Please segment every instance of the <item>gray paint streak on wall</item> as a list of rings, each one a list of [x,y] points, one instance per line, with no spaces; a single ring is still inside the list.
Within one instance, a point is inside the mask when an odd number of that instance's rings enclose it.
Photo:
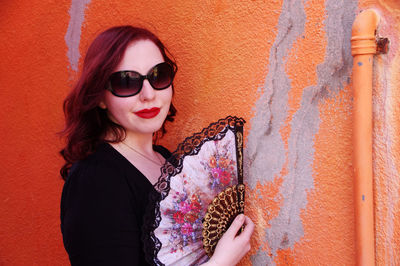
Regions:
[[[274,180],[275,175],[279,175],[286,160],[284,144],[279,131],[285,120],[287,115],[287,109],[288,93],[290,89],[290,81],[285,71],[285,65],[288,52],[297,38],[303,33],[305,20],[305,14],[301,1],[297,0],[285,0],[283,4],[281,13],[278,24],[278,33],[274,43],[270,51],[270,56],[269,71],[264,86],[264,92],[256,104],[256,114],[252,121],[245,152],[245,163],[244,167],[245,175],[248,183],[253,190],[258,182],[262,183]]]
[[[251,257],[252,265],[257,265],[255,266],[262,265],[275,265],[275,264],[270,256],[263,251],[261,250],[261,246],[255,255]]]
[[[350,47],[351,29],[357,7],[357,2],[352,0],[326,0],[325,5],[327,16],[325,23],[325,30],[327,38],[327,45],[324,63],[317,67],[318,84],[304,89],[300,108],[293,117],[291,124],[292,131],[289,140],[289,169],[288,174],[284,179],[281,189],[281,193],[284,199],[284,203],[277,217],[270,221],[271,227],[266,230],[267,240],[274,257],[279,249],[286,249],[293,246],[304,236],[302,223],[300,215],[301,209],[305,209],[307,202],[307,191],[313,189],[312,163],[314,158],[314,138],[318,131],[320,122],[318,104],[328,97],[334,97],[344,86],[348,82],[352,66],[352,59]]]
[[[273,181],[275,176],[279,175],[286,160],[286,152],[282,138],[279,130],[284,123],[287,116],[287,109],[288,93],[291,88],[289,79],[285,71],[285,67],[287,55],[297,38],[303,34],[306,17],[302,1],[298,0],[285,0],[283,4],[281,13],[278,24],[278,33],[270,52],[270,56],[269,71],[264,86],[264,92],[256,104],[256,115],[251,122],[252,126],[250,130],[245,152],[245,172],[249,186],[254,189],[258,181],[262,184],[269,181]],[[256,265],[274,264],[271,258],[260,251],[251,257],[252,263]],[[273,241],[279,238],[281,243],[280,232],[285,232],[278,226],[273,227],[268,236],[268,245],[272,246],[274,253],[279,245],[274,245]],[[301,231],[297,234],[302,234],[302,226],[300,220],[300,224],[294,228],[285,228],[285,229]],[[283,192],[282,196],[291,197]],[[272,236],[276,230],[277,237]],[[289,208],[283,208],[284,213]]]
[[[277,254],[277,250],[292,248],[304,235],[300,212],[307,206],[307,191],[313,189],[314,183],[312,172],[312,165],[314,154],[314,147],[315,135],[318,131],[320,122],[318,104],[326,98],[335,96],[344,86],[348,82],[352,65],[352,59],[350,48],[351,28],[357,7],[357,1],[351,0],[326,0],[325,5],[327,16],[325,23],[325,30],[327,38],[327,46],[324,64],[317,66],[318,84],[304,89],[300,108],[295,114],[291,122],[291,134],[289,138],[289,147],[288,154],[289,160],[288,173],[284,178],[280,192],[283,197],[283,204],[277,217],[270,221],[270,228],[266,228],[266,242],[272,253],[272,262],[264,259],[264,264],[274,264],[273,259]],[[284,156],[282,140],[278,137],[271,136],[264,133],[269,131],[279,135],[278,131],[284,118],[280,120],[278,124],[274,124],[270,121],[275,118],[275,112],[284,112],[286,118],[287,104],[287,93],[290,88],[284,87],[285,91],[284,100],[264,95],[274,95],[276,87],[269,87],[269,80],[275,81],[275,84],[282,83],[287,84],[287,75],[280,73],[279,77],[269,76],[276,66],[283,68],[279,63],[271,61],[270,72],[267,77],[266,91],[256,106],[258,112],[252,122],[251,134],[249,134],[249,141],[252,145],[247,145],[248,160],[252,160],[248,165],[248,175],[251,179],[250,185],[254,187],[257,181],[263,182],[273,180],[273,175],[278,174],[282,164],[275,161],[270,161],[268,156],[275,155],[280,158]],[[297,0],[289,3],[285,1],[278,27],[280,33],[292,28],[293,23],[302,25],[295,33],[300,33],[304,27],[304,10]],[[287,43],[281,42],[279,33],[272,49],[278,50],[291,48]],[[263,255],[259,253],[251,257],[253,264],[260,261]],[[274,106],[274,102],[279,102],[279,110],[269,107]],[[264,173],[272,170],[272,176],[266,176]],[[277,58],[271,49],[272,60]],[[253,132],[253,130],[259,131],[264,129],[263,134]],[[257,158],[262,162],[256,164]],[[268,106],[263,108],[262,104]]]
[[[71,6],[69,12],[70,16],[70,20],[67,32],[64,39],[68,48],[67,54],[70,64],[70,68],[74,71],[78,71],[78,64],[80,56],[79,47],[80,40],[81,36],[81,28],[84,20],[84,16],[85,10],[87,6],[91,0],[71,0]]]

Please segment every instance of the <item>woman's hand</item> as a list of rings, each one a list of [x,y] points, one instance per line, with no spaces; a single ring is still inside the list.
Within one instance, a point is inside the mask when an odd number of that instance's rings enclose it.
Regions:
[[[215,266],[227,266],[236,265],[251,248],[250,242],[250,238],[253,232],[254,228],[254,224],[249,217],[248,217],[240,213],[234,220],[228,229],[219,241],[216,247],[215,251],[213,255],[207,263],[202,265]],[[241,229],[242,225],[246,225],[243,231],[238,236],[238,231]]]

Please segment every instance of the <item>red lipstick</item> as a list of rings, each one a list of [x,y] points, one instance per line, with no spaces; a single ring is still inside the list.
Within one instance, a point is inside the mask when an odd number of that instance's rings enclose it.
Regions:
[[[158,115],[160,111],[160,108],[154,107],[150,109],[143,109],[133,113],[140,117],[146,119],[150,119]]]

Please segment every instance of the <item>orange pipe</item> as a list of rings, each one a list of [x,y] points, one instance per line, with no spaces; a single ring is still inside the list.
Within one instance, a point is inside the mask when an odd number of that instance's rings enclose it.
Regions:
[[[356,259],[357,265],[375,265],[375,246],[374,223],[373,192],[372,157],[372,77],[373,57],[377,50],[376,39],[376,31],[380,18],[374,10],[370,9],[362,12],[357,16],[353,24],[351,42],[352,46],[353,64],[353,95],[354,99],[353,114],[353,143],[354,147],[353,154],[355,201]]]

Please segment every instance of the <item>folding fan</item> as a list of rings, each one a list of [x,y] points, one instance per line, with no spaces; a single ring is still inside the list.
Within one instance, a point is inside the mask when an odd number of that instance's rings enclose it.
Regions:
[[[168,161],[161,169],[161,176],[155,186],[155,192],[151,195],[148,211],[145,218],[143,240],[145,246],[146,258],[148,262],[157,265],[196,265],[207,261],[212,254],[218,241],[236,216],[244,211],[243,158],[243,129],[244,119],[229,116],[211,124],[199,133],[187,138],[181,143]]]

